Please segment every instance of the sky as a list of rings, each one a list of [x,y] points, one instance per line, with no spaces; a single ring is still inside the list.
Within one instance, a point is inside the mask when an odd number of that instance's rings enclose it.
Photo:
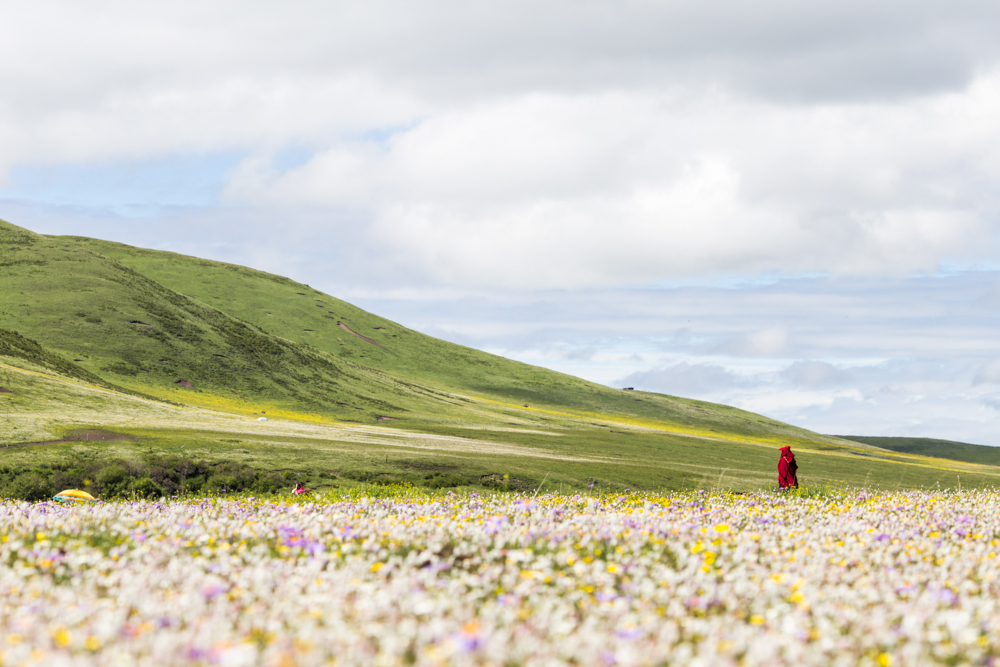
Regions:
[[[730,404],[824,433],[932,437],[1000,446],[1000,99],[1000,6],[993,0],[759,0],[330,1],[176,1],[171,2],[11,0],[0,5],[0,218],[41,233],[88,236],[222,260],[285,275],[430,335],[601,382]]]

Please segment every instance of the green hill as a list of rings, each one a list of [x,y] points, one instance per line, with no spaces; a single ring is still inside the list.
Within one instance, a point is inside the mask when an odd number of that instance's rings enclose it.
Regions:
[[[964,484],[993,485],[998,470],[907,455],[812,432],[731,407],[653,393],[622,391],[429,337],[286,278],[234,265],[85,238],[42,236],[0,220],[0,388],[0,446],[59,439],[83,429],[114,431],[125,438],[100,445],[73,443],[7,448],[4,459],[22,466],[69,456],[116,457],[124,461],[165,454],[235,461],[263,469],[327,475],[316,480],[425,481],[446,475],[450,484],[536,486],[543,482],[576,489],[590,484],[614,488],[720,486],[744,489],[774,485],[777,446],[790,445],[799,452],[803,478],[813,484],[882,482],[903,486],[947,484],[960,473]]]
[[[1000,466],[1000,447],[985,446],[939,439],[908,437],[883,437],[844,435],[835,437],[870,445],[891,451],[979,464],[995,466]]]
[[[722,406],[714,406],[707,414],[702,408],[706,403],[680,400],[661,401],[640,393],[630,394],[539,367],[528,365],[459,345],[448,343],[409,329],[289,279],[238,266],[170,253],[146,250],[115,243],[73,237],[70,241],[107,257],[179,293],[217,307],[245,322],[250,322],[279,337],[318,349],[339,359],[350,360],[426,386],[434,386],[450,392],[460,390],[518,404],[545,404],[601,412],[609,411],[659,419],[668,418],[679,424],[702,425],[721,415]],[[739,422],[738,432],[756,429],[769,434],[782,429],[792,436],[807,432],[766,418],[730,408],[716,427],[731,428],[733,419]]]

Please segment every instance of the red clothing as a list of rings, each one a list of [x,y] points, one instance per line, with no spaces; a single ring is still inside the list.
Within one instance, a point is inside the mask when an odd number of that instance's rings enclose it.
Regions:
[[[795,457],[788,446],[781,448],[781,457],[778,464],[779,484],[781,488],[788,488],[793,487],[798,488],[798,484],[796,472],[797,470],[797,464],[795,461]]]

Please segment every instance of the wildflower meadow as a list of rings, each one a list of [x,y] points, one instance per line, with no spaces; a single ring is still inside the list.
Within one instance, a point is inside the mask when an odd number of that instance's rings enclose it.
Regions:
[[[259,498],[121,502],[76,506],[0,501],[0,665],[204,665],[244,666],[380,665],[985,665],[1000,657],[999,494],[994,492],[838,492],[811,497],[774,493],[632,493],[605,495],[430,494],[402,488],[375,498],[359,493],[294,501]]]

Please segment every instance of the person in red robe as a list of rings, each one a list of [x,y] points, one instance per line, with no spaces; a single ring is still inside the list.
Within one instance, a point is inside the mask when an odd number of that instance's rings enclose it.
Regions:
[[[796,472],[798,467],[790,447],[787,446],[780,449],[781,457],[778,464],[779,484],[782,489],[793,488],[799,488]]]

